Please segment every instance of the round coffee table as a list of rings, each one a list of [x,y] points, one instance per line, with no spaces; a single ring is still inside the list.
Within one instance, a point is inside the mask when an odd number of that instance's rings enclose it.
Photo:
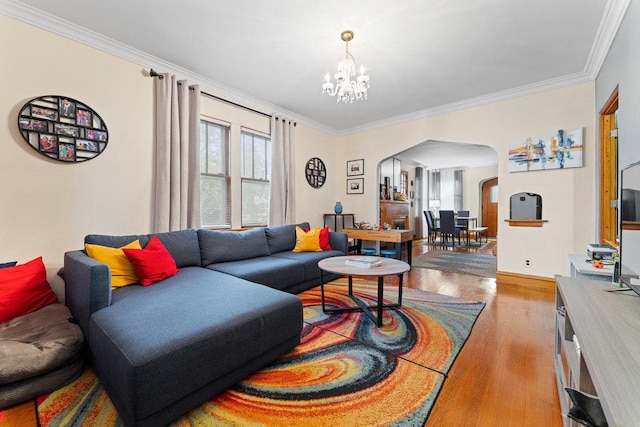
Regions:
[[[410,270],[410,265],[400,260],[389,258],[380,258],[381,265],[372,268],[349,265],[345,263],[347,260],[358,258],[358,256],[339,256],[324,259],[318,262],[318,266],[321,272],[321,290],[322,310],[327,313],[334,312],[354,311],[359,310],[364,312],[378,327],[382,326],[382,310],[385,308],[391,308],[400,307],[402,303],[402,292],[403,276],[405,272]],[[348,294],[357,306],[341,308],[326,308],[325,303],[323,270],[324,271],[348,276]],[[373,305],[366,304],[353,295],[353,276],[378,276],[378,291],[377,304]],[[383,304],[384,276],[397,275],[399,279],[398,288],[398,302],[391,304]],[[376,309],[377,315],[373,314],[372,309]]]

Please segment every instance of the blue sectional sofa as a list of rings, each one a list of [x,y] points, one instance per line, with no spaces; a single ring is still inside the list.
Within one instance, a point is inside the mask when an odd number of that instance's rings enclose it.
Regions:
[[[173,257],[180,272],[151,286],[132,285],[112,290],[109,267],[87,256],[82,250],[65,253],[65,278],[66,302],[85,335],[92,364],[126,426],[154,426],[166,424],[273,361],[299,344],[302,327],[302,304],[296,293],[320,284],[320,272],[316,264],[323,258],[347,254],[347,236],[342,233],[329,233],[332,250],[319,252],[292,252],[296,241],[295,225],[253,229],[237,233],[194,229],[156,234]],[[87,235],[84,243],[120,248],[138,238],[143,248],[153,235],[112,236]]]

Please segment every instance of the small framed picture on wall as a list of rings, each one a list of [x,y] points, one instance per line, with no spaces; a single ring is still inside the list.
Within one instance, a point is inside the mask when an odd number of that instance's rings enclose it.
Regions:
[[[347,182],[346,191],[347,194],[363,194],[364,190],[364,179],[362,178],[355,178],[351,179],[347,179],[346,182]]]
[[[347,176],[354,176],[363,175],[364,173],[364,159],[357,159],[359,160],[355,160],[347,161]]]

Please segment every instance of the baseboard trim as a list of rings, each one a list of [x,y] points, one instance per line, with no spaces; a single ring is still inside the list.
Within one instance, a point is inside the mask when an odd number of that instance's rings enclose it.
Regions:
[[[499,285],[511,285],[550,290],[555,290],[556,283],[555,278],[551,278],[539,276],[527,275],[515,273],[498,271],[496,275],[496,283]]]

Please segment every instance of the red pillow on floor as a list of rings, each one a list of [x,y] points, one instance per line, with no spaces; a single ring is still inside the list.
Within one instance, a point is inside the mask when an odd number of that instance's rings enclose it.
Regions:
[[[322,250],[332,250],[332,249],[329,243],[329,231],[330,231],[328,226],[325,226],[324,228],[320,230],[319,237],[319,245]],[[304,231],[309,233],[310,229],[310,228],[306,227]]]
[[[8,267],[0,269],[0,324],[15,318],[35,311],[50,304],[58,302],[57,297],[51,288],[46,278],[46,271],[41,256],[29,262],[12,267]]]
[[[172,256],[157,236],[153,236],[144,249],[122,249],[128,260],[132,263],[137,277],[142,285],[147,286],[177,274],[179,271]]]

